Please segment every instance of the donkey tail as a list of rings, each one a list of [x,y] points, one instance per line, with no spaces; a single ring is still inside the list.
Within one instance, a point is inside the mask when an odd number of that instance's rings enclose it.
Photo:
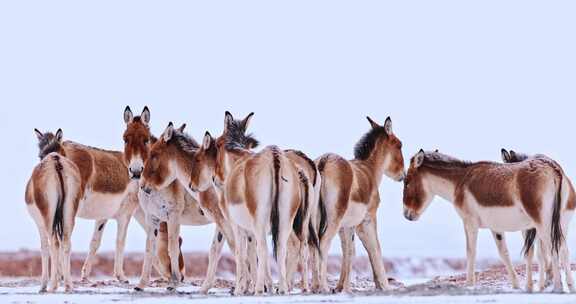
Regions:
[[[309,187],[308,185],[309,181],[304,172],[299,170],[298,173],[300,181],[301,189],[302,189],[301,194],[302,199],[293,222],[293,230],[301,241],[306,241],[303,238],[303,231],[304,233],[303,227],[305,222],[308,217],[308,207],[309,202],[308,197],[309,191]]]
[[[276,147],[272,147],[273,165],[273,175],[274,183],[273,198],[273,202],[271,210],[271,219],[270,217],[271,225],[271,229],[273,244],[273,256],[277,261],[278,251],[279,225],[279,196],[280,174],[280,150]]]
[[[326,232],[327,226],[327,212],[326,205],[323,199],[322,194],[322,190],[324,187],[324,183],[325,179],[322,176],[320,189],[319,194],[319,199],[318,203],[319,203],[320,218],[318,234],[318,239],[321,240]],[[321,176],[322,175],[328,158],[329,157],[325,156],[320,159],[318,166],[318,170]]]
[[[522,253],[526,258],[532,249],[533,248],[536,237],[536,230],[537,229],[533,228],[525,231],[525,235],[524,244],[522,249]]]
[[[562,194],[563,174],[555,168],[558,174],[559,182],[557,188],[554,206],[553,208],[551,228],[551,236],[553,253],[559,254],[560,248],[564,241],[564,237],[561,225],[561,220],[562,198]]]
[[[53,155],[54,163],[59,185],[59,191],[57,203],[53,220],[52,227],[52,231],[53,235],[57,237],[62,242],[64,231],[64,202],[66,195],[64,184],[63,173],[62,175],[63,167],[59,155]]]

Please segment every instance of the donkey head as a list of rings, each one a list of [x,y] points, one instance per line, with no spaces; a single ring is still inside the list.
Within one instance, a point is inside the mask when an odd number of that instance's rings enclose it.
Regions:
[[[371,130],[362,137],[355,147],[354,153],[356,159],[363,160],[371,159],[380,164],[383,164],[384,174],[397,181],[401,181],[405,178],[404,167],[404,159],[402,153],[402,143],[393,132],[392,127],[392,121],[389,116],[385,121],[384,125],[380,125],[369,117],[367,119],[371,126]]]
[[[133,116],[131,109],[127,106],[124,112],[124,120],[126,124],[126,129],[123,135],[124,144],[124,158],[128,168],[128,172],[131,179],[139,179],[144,168],[144,164],[149,155],[149,144],[151,140],[151,135],[149,127],[150,117],[150,110],[145,106],[140,116]]]
[[[65,154],[62,145],[62,140],[63,132],[59,128],[55,134],[50,132],[43,133],[37,129],[34,130],[39,142],[38,144],[39,150],[39,158],[42,159],[47,155],[53,152],[63,155]]]
[[[405,218],[411,221],[417,220],[434,198],[434,194],[429,188],[424,178],[426,174],[422,172],[421,167],[425,158],[425,152],[421,149],[411,160],[409,169],[404,182],[403,198],[404,208],[404,214]]]
[[[208,131],[206,132],[201,145],[191,160],[192,171],[191,169],[189,188],[193,191],[198,192],[198,191],[202,192],[207,190],[214,184],[217,159],[217,152],[216,143]]]
[[[188,154],[195,153],[198,148],[197,144],[194,140],[183,133],[185,124],[178,129],[175,129],[172,122],[170,122],[160,138],[156,142],[152,144],[149,152],[149,156],[145,162],[142,174],[142,180],[140,181],[141,189],[148,193],[152,190],[159,190],[166,187],[176,180],[179,174],[176,162],[180,161],[187,166],[191,166],[187,159],[180,159],[179,149]]]
[[[247,129],[254,114],[253,112],[249,114],[242,120],[236,120],[230,112],[226,111],[225,114],[223,134],[216,140],[215,144],[217,153],[216,156],[217,159],[215,171],[215,176],[214,180],[217,185],[222,185],[227,175],[230,171],[234,163],[247,151],[257,147],[259,143],[251,134],[247,134]]]

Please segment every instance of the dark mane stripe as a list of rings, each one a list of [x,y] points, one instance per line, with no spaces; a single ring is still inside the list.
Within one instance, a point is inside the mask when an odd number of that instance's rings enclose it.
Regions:
[[[382,137],[386,139],[389,136],[386,132],[384,127],[377,127],[373,128],[361,137],[361,138],[357,143],[354,148],[354,155],[355,159],[360,160],[365,160],[369,158],[375,146],[378,139]]]
[[[313,182],[311,183],[315,186],[316,186],[317,176],[317,170],[316,165],[313,160],[312,160],[303,152],[298,150],[290,149],[289,149],[285,151],[287,152],[291,152],[295,154],[301,158],[305,160],[310,167],[314,173],[313,178]]]
[[[439,169],[448,169],[461,168],[465,168],[478,163],[467,162],[469,161],[463,161],[453,157],[437,152],[425,152],[424,156],[424,160],[422,166]]]
[[[174,144],[178,149],[187,153],[195,153],[199,148],[200,147],[198,143],[192,137],[187,134],[176,129],[174,129],[173,134],[169,141],[166,143],[170,144]]]
[[[227,129],[224,135],[224,146],[226,150],[233,152],[241,151],[247,149],[251,149],[257,147],[259,143],[257,139],[254,138],[252,134],[247,134],[242,121],[238,120],[234,120],[227,125]]]

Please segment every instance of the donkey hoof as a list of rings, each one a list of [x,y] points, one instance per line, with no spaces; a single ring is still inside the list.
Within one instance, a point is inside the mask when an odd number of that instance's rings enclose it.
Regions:
[[[143,288],[136,286],[138,287],[134,287],[134,291],[138,292],[142,292],[145,290]]]
[[[169,286],[165,289],[167,289],[167,291],[171,292],[175,292],[176,290],[177,289],[173,286]]]
[[[47,287],[41,287],[39,291],[37,292],[41,294],[47,293]]]

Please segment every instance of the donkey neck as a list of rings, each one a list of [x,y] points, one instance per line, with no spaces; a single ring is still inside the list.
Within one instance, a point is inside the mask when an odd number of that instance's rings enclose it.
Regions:
[[[455,191],[457,187],[461,182],[465,176],[468,172],[468,168],[445,168],[425,167],[423,174],[426,174],[428,187],[434,194],[439,196],[448,201],[453,203],[455,198]]]
[[[175,165],[176,177],[184,187],[187,188],[191,178],[193,168],[192,163],[192,158],[195,156],[191,153],[181,149],[175,148],[175,154],[176,156],[173,162],[174,167]]]
[[[377,186],[380,184],[386,168],[391,160],[391,158],[388,154],[384,155],[378,150],[374,150],[368,158],[363,160],[359,159],[352,160],[352,163],[359,167],[364,169],[375,181]]]

